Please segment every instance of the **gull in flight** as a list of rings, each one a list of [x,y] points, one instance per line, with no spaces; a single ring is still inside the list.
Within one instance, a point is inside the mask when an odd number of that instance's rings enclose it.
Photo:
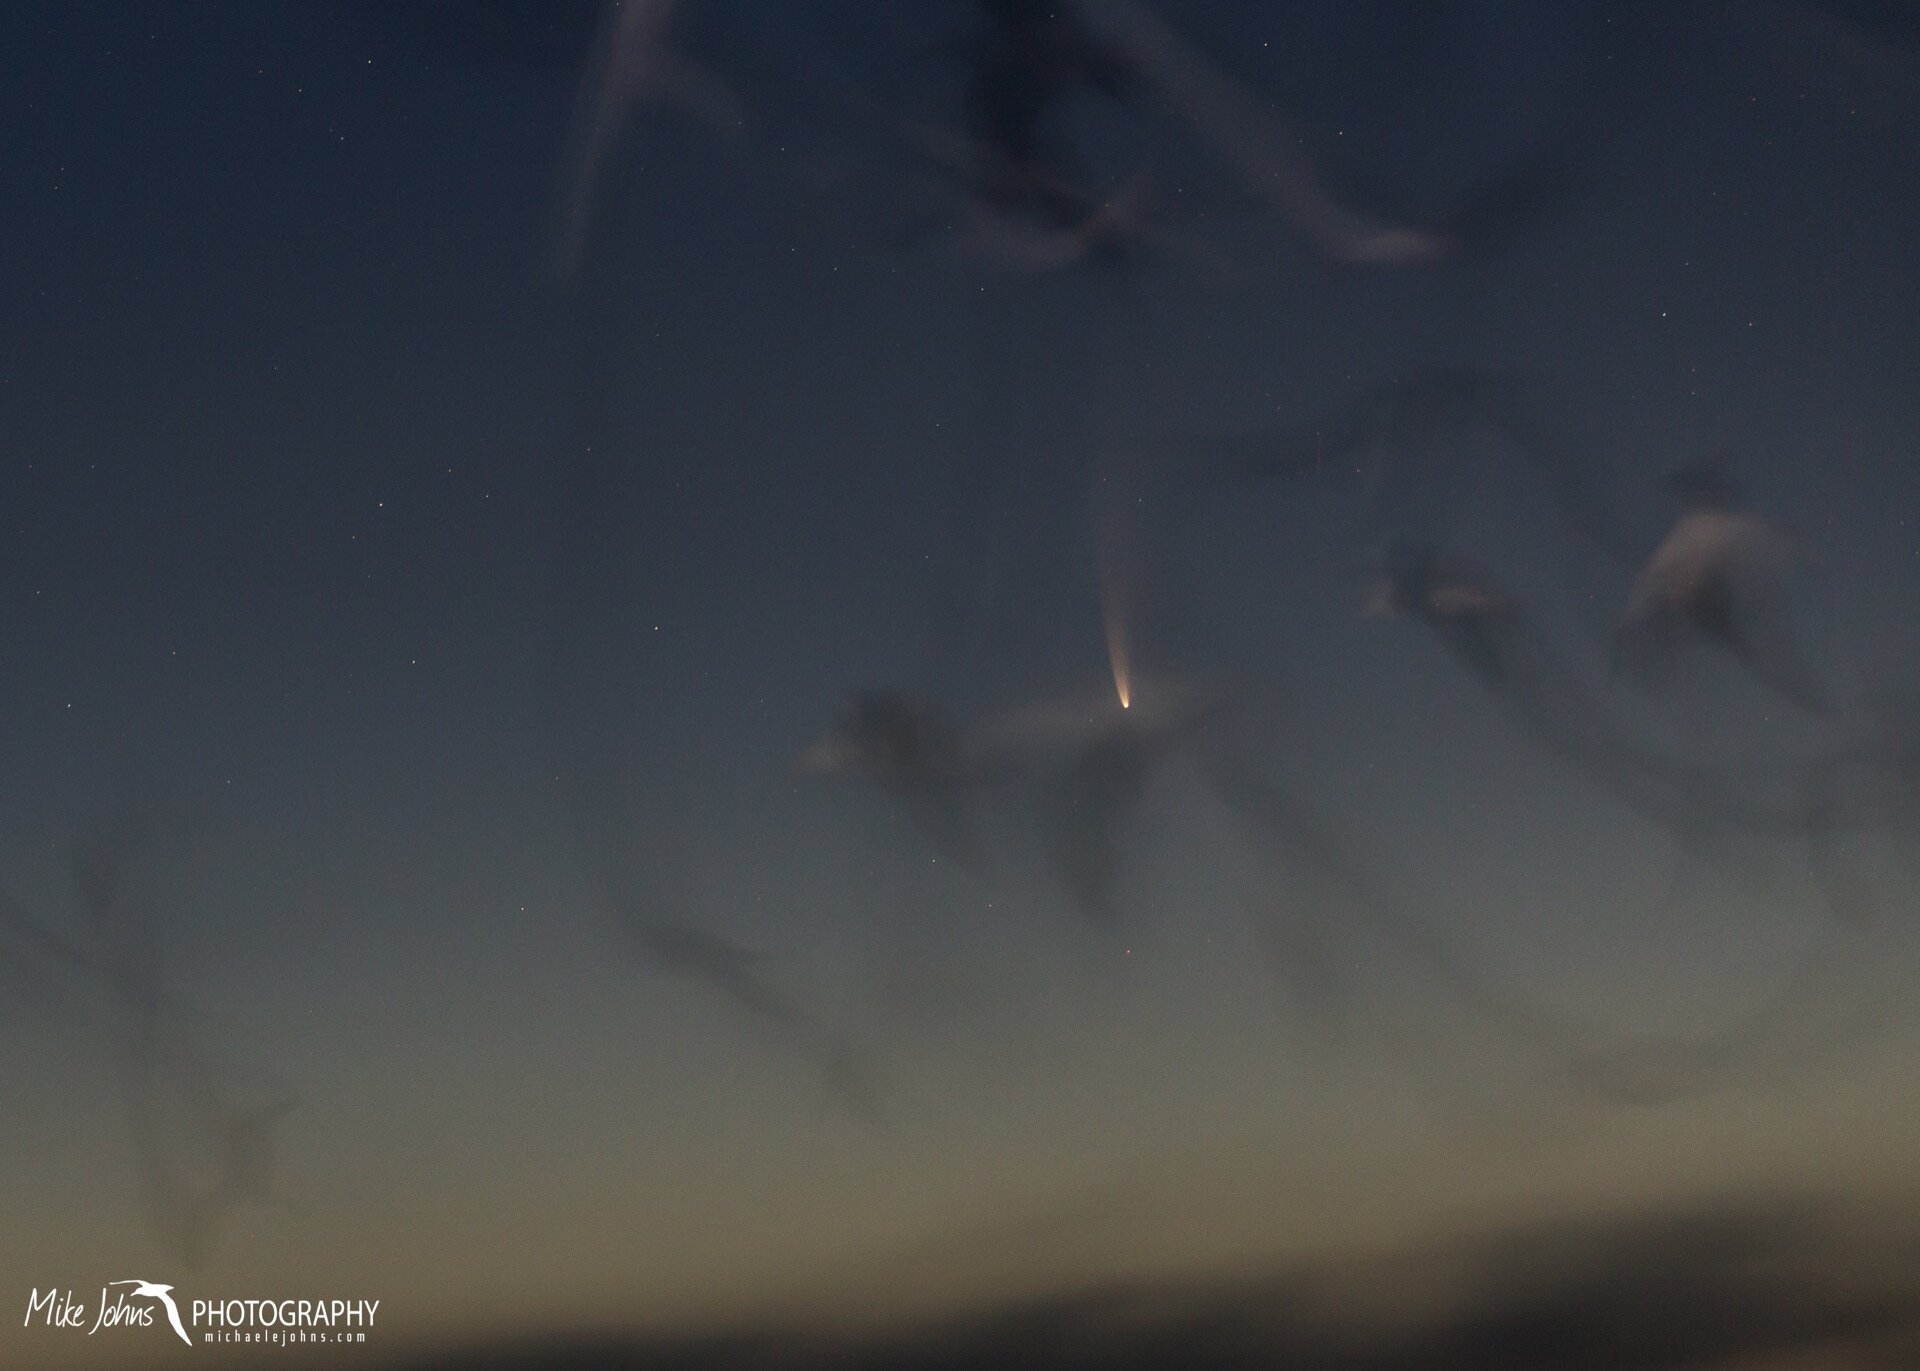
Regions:
[[[114,1041],[136,1161],[154,1231],[190,1267],[202,1266],[221,1220],[235,1207],[273,1201],[274,1151],[280,1121],[296,1103],[289,1098],[251,1106],[235,1092],[234,1075],[189,1007],[166,989],[157,971],[156,930],[146,912],[127,898],[127,865],[149,828],[136,813],[84,837],[72,853],[71,874],[94,937],[77,941],[37,920],[0,891],[0,935],[32,955],[31,969],[64,972],[67,990],[99,993]]]
[[[1643,685],[1657,684],[1669,677],[1681,649],[1693,639],[1713,643],[1735,657],[1755,678],[1797,706],[1815,715],[1831,712],[1826,691],[1800,649],[1786,612],[1783,581],[1788,570],[1805,558],[1794,539],[1748,506],[1736,484],[1712,466],[1687,469],[1669,478],[1667,487],[1686,507],[1633,585],[1616,643],[1616,665]]]
[[[802,754],[794,769],[800,775],[849,777],[876,785],[903,806],[917,831],[943,855],[974,866],[981,860],[972,804],[984,786],[1039,775],[1036,827],[1050,861],[1076,903],[1096,924],[1114,923],[1114,888],[1122,829],[1163,760],[1226,704],[1221,691],[1195,682],[1157,681],[1133,690],[1124,706],[1111,690],[1040,701],[997,714],[967,729],[956,728],[933,715],[927,706],[900,692],[856,693],[834,732]]]
[[[971,741],[942,719],[925,703],[901,691],[869,690],[851,693],[832,733],[806,750],[795,763],[794,772],[805,777],[845,776],[875,785],[900,804],[916,831],[943,856],[966,866],[978,866],[982,856],[972,808],[973,789],[984,777],[983,762]]]

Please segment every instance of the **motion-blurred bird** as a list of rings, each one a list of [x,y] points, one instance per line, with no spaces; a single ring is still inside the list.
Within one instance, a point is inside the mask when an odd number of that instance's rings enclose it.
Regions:
[[[803,753],[796,766],[803,775],[845,774],[886,786],[952,783],[971,779],[974,768],[959,732],[937,717],[931,707],[899,690],[862,690],[847,695],[844,710],[831,735]]]
[[[243,1105],[225,1096],[204,1100],[192,1134],[194,1151],[174,1157],[172,1175],[149,1174],[150,1198],[189,1268],[203,1269],[229,1215],[243,1207],[271,1205],[281,1198],[276,1187],[278,1142],[282,1121],[298,1102],[282,1096],[263,1105]]]
[[[1218,478],[1248,480],[1326,476],[1336,480],[1355,479],[1367,501],[1372,532],[1375,537],[1443,536],[1448,530],[1429,526],[1445,522],[1462,489],[1483,476],[1489,438],[1543,484],[1564,524],[1611,555],[1623,555],[1630,544],[1624,521],[1593,484],[1589,467],[1572,442],[1542,415],[1533,382],[1518,374],[1452,363],[1431,366],[1369,388],[1346,403],[1306,421],[1279,428],[1195,437],[1191,441],[1203,468]]]
[[[1395,542],[1390,547],[1363,610],[1370,616],[1404,614],[1425,624],[1509,716],[1541,747],[1571,764],[1638,813],[1692,844],[1702,832],[1724,825],[1732,815],[1723,788],[1712,774],[1654,753],[1620,726],[1522,605],[1482,567],[1463,555],[1429,545]]]
[[[802,754],[796,769],[804,775],[844,775],[874,783],[901,802],[920,833],[943,855],[974,864],[981,860],[973,806],[982,788],[1038,778],[1035,819],[1048,859],[1075,900],[1094,921],[1110,924],[1119,835],[1160,761],[1224,705],[1224,695],[1212,687],[1190,682],[1138,682],[1126,706],[1110,691],[1048,699],[1002,711],[963,731],[939,722],[926,707],[896,692],[856,693],[834,733]]]
[[[1329,258],[1354,266],[1381,266],[1427,262],[1446,256],[1455,246],[1444,234],[1393,224],[1342,204],[1325,189],[1312,162],[1299,149],[1300,140],[1271,103],[1235,81],[1139,0],[1077,0],[1066,8],[1133,73],[1132,79],[1185,122],[1238,176],[1246,191],[1271,210],[1294,232]]]
[[[818,1066],[828,1090],[861,1119],[876,1125],[881,1120],[880,1095],[871,1064],[846,1034],[821,1019],[775,987],[763,971],[769,955],[726,936],[681,924],[649,923],[631,929],[643,956],[663,972],[702,982],[728,1000],[759,1029],[779,1038]]]
[[[1363,610],[1369,618],[1403,614],[1425,623],[1490,686],[1511,686],[1521,607],[1483,568],[1464,556],[1431,546],[1397,541],[1389,546],[1379,576],[1370,588]]]
[[[819,777],[843,776],[875,785],[900,804],[916,831],[943,856],[966,865],[978,865],[982,857],[973,810],[975,788],[986,777],[982,762],[966,737],[936,715],[930,706],[900,691],[872,690],[851,693],[831,734],[803,752],[793,767],[797,775]]]
[[[1643,686],[1658,685],[1670,677],[1681,651],[1693,640],[1709,642],[1731,654],[1758,680],[1810,714],[1830,713],[1828,694],[1800,647],[1785,605],[1785,575],[1805,558],[1795,540],[1748,506],[1738,486],[1715,464],[1687,468],[1667,479],[1667,488],[1685,507],[1634,583],[1615,643],[1615,667]]]
[[[977,0],[982,23],[965,52],[968,69],[963,97],[963,126],[976,151],[977,188],[983,199],[1003,210],[1035,217],[1057,229],[1079,228],[1091,218],[1085,196],[1069,189],[1077,178],[1070,158],[1050,136],[1049,125],[1062,106],[1076,94],[1091,93],[1124,103],[1138,95],[1138,78],[1126,55],[1090,32],[1070,7],[1039,0]]]
[[[1090,181],[1056,128],[1061,111],[1079,95],[1090,94],[1125,104],[1137,97],[1137,83],[1124,56],[1091,34],[1069,9],[1032,0],[978,0],[979,24],[956,45],[964,73],[958,130],[879,118],[867,121],[934,180],[949,205],[907,237],[954,238],[966,252],[1025,274],[1056,272],[1087,263],[1123,265],[1148,244],[1165,245],[1174,235],[1147,225],[1143,210],[1147,181],[1141,173],[1109,186]]]
[[[637,103],[646,102],[680,107],[714,129],[735,133],[744,123],[744,107],[732,90],[674,43],[677,0],[615,0],[604,7],[596,40],[577,94],[574,127],[563,183],[555,267],[563,279],[577,271],[590,238],[601,182]]]
[[[1122,864],[1121,844],[1127,825],[1164,762],[1225,706],[1224,695],[1193,685],[1148,682],[1137,687],[1128,706],[1105,700],[1078,719],[1060,718],[1061,739],[1071,751],[1066,767],[1042,785],[1038,800],[1039,831],[1051,866],[1082,913],[1097,925],[1112,928],[1118,921],[1117,886]],[[997,726],[1004,745],[1023,727],[1032,730],[1036,743],[1046,736],[1038,726],[1045,716],[1029,712],[1024,721],[1006,720]]]

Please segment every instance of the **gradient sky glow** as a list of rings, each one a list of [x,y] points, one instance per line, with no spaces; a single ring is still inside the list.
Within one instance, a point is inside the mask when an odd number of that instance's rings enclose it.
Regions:
[[[1302,421],[1435,362],[1523,370],[1650,547],[1667,519],[1659,478],[1723,448],[1752,498],[1812,550],[1791,610],[1844,709],[1812,721],[1712,660],[1652,700],[1606,678],[1605,640],[1631,577],[1566,534],[1538,480],[1437,478],[1421,507],[1530,605],[1637,739],[1715,765],[1798,757],[1856,735],[1862,699],[1920,675],[1920,35],[1908,15],[1801,3],[1254,6],[1169,0],[1156,9],[1289,120],[1335,193],[1413,222],[1433,221],[1491,172],[1545,149],[1571,169],[1569,201],[1496,256],[1376,271],[1330,265],[1270,220],[1179,126],[1088,105],[1067,128],[1092,168],[1145,183],[1205,250],[1151,256],[1135,271],[1017,275],[955,250],[944,203],[876,125],[957,119],[952,45],[972,6],[742,0],[699,8],[684,37],[748,110],[732,133],[644,104],[613,151],[579,280],[548,270],[573,104],[598,6],[304,5],[23,2],[0,7],[0,517],[0,886],[41,923],[81,937],[69,850],[131,796],[154,796],[157,831],[130,874],[163,977],[250,1098],[290,1097],[272,1203],[237,1211],[197,1271],[147,1221],[100,995],[41,986],[0,958],[0,1366],[405,1365],[434,1351],[535,1337],[889,1326],[1132,1278],[1230,1282],[1301,1270],[1393,1303],[1381,1326],[1452,1297],[1442,1256],[1384,1282],[1350,1273],[1540,1227],[1607,1234],[1721,1202],[1868,1216],[1902,1253],[1920,1230],[1913,822],[1841,845],[1873,923],[1837,929],[1799,844],[1741,842],[1717,873],[1531,742],[1419,624],[1359,615],[1375,540],[1358,483],[1332,477],[1230,487],[1195,479],[1182,437]],[[1402,945],[1334,918],[1324,1015],[1263,963],[1248,904],[1322,898],[1261,861],[1189,759],[1165,768],[1126,831],[1117,929],[1080,918],[1015,792],[987,807],[990,875],[939,860],[877,792],[791,772],[854,688],[902,686],[971,721],[1047,696],[1113,697],[1092,472],[1131,484],[1127,603],[1135,713],[1190,673],[1238,684],[1231,745],[1322,811],[1371,880],[1464,948],[1487,979],[1604,1033],[1699,1033],[1741,1018],[1831,938],[1834,987],[1763,1049],[1655,1105],[1601,1099],[1465,1005]],[[30,1291],[142,1276],[196,1295],[380,1298],[370,1346],[270,1354],[20,1326]],[[874,1051],[887,1126],[850,1119],[807,1059],[700,986],[647,964],[605,896],[615,880],[650,914],[762,947],[781,986]],[[955,600],[991,599],[975,652],[956,651]]]

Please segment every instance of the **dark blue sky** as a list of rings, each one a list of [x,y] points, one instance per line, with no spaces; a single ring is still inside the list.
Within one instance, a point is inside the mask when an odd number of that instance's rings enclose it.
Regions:
[[[1827,1020],[1909,981],[1912,816],[1849,835],[1843,856],[1875,926],[1835,938],[1827,876],[1793,832],[1698,853],[1527,728],[1539,700],[1491,693],[1420,624],[1358,614],[1388,536],[1437,538],[1490,569],[1591,690],[1611,737],[1739,777],[1854,748],[1885,760],[1870,701],[1920,667],[1920,62],[1901,6],[1164,3],[1160,17],[1274,119],[1335,201],[1400,225],[1439,226],[1486,184],[1541,170],[1554,193],[1509,236],[1428,262],[1366,267],[1332,260],[1174,99],[1070,99],[1050,133],[1065,169],[1144,213],[1136,254],[1042,273],[1008,270],[935,152],[960,130],[976,6],[823,0],[682,4],[671,41],[740,118],[639,101],[601,166],[584,254],[567,280],[553,269],[599,4],[300,3],[17,3],[0,10],[0,634],[0,886],[89,961],[63,994],[8,993],[0,1030],[10,1096],[1,1298],[153,1268],[185,1288],[364,1289],[391,1299],[392,1353],[537,1328],[673,1328],[760,1315],[955,1307],[1131,1273],[1236,1272],[1545,1214],[1655,1210],[1727,1187],[1909,1203],[1915,1147],[1910,1023],[1856,1034]],[[958,870],[874,788],[793,774],[855,688],[912,689],[966,727],[1045,700],[1107,698],[1113,616],[1125,618],[1143,717],[1175,677],[1230,682],[1236,708],[1214,742],[1323,817],[1368,883],[1463,948],[1474,975],[1600,1033],[1708,1032],[1768,1007],[1797,965],[1838,941],[1836,980],[1772,1045],[1654,1108],[1597,1101],[1404,938],[1344,915],[1298,854],[1270,870],[1193,753],[1176,748],[1127,821],[1112,927],[1085,919],[1026,788],[995,791],[982,816],[990,862]],[[1839,705],[1814,719],[1707,649],[1651,696],[1608,673],[1633,576],[1676,515],[1660,479],[1713,453],[1809,556],[1788,580],[1788,614]],[[193,1266],[145,1210],[104,963],[135,945],[193,1018],[226,1097],[297,1099],[282,1128],[286,1202],[240,1207]],[[1234,485],[1207,465],[1209,435],[1296,431],[1438,365],[1514,372],[1624,539],[1611,555],[1582,540],[1525,454],[1475,432],[1401,446],[1427,464],[1385,495],[1360,468]],[[90,923],[68,877],[71,846],[128,809],[151,816],[126,925]],[[757,949],[789,1012],[757,1011],[668,965],[646,936],[671,925]],[[1326,968],[1270,975],[1246,914],[1265,905],[1330,911]],[[831,1022],[873,1055],[888,1127],[871,1131],[820,1081],[815,1038]],[[136,1364],[146,1344],[77,1345],[29,1328],[28,1364]],[[1114,509],[1132,532],[1124,595],[1100,579]],[[1347,1005],[1330,1042],[1314,984]],[[889,1252],[923,1262],[889,1284]]]

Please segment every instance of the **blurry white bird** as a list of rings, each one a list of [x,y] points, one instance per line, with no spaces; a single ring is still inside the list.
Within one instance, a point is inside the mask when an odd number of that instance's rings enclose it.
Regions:
[[[1800,708],[1816,714],[1830,713],[1828,694],[1801,650],[1785,609],[1785,575],[1806,558],[1793,538],[1747,506],[1737,486],[1714,466],[1688,468],[1669,478],[1667,486],[1686,506],[1633,584],[1615,645],[1615,667],[1645,687],[1663,683],[1671,674],[1680,651],[1693,639],[1709,641],[1734,656],[1754,677]]]

